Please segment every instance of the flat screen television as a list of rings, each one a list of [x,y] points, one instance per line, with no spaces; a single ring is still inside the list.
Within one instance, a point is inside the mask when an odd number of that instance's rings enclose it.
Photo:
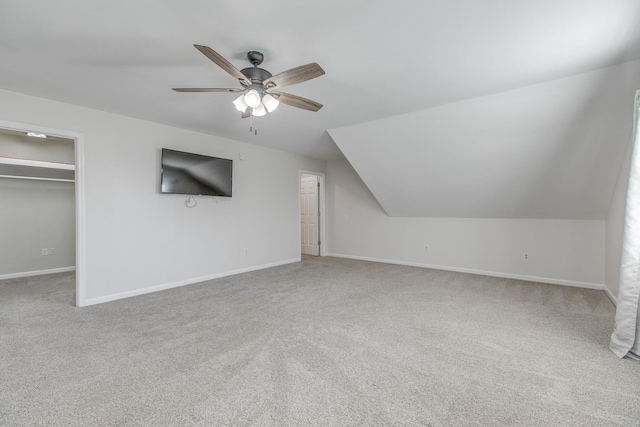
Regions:
[[[232,197],[232,176],[233,160],[184,152],[163,148],[161,159],[161,193],[169,194]]]

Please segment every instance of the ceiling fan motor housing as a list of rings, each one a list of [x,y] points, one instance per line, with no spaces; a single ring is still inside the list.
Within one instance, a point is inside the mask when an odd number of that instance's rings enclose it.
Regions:
[[[266,70],[260,68],[256,67],[251,67],[241,70],[241,73],[247,77],[252,83],[257,84],[262,84],[262,82],[268,78],[272,77],[272,74]]]

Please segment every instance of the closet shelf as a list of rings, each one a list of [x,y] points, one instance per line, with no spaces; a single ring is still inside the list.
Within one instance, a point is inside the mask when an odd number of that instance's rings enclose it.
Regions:
[[[42,181],[75,182],[75,165],[71,164],[34,160],[23,159],[4,157],[0,157],[0,178],[7,179],[39,180]]]
[[[52,169],[71,170],[75,170],[75,165],[73,164],[60,163],[44,161],[33,160],[12,158],[4,157],[0,157],[0,164],[35,167]]]

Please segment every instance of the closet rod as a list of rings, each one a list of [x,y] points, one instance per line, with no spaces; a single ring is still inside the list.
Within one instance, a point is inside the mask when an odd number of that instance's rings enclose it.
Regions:
[[[75,180],[71,179],[52,178],[38,177],[21,176],[9,175],[0,175],[0,178],[18,179],[31,180],[51,181],[60,182],[66,182],[75,183]]]

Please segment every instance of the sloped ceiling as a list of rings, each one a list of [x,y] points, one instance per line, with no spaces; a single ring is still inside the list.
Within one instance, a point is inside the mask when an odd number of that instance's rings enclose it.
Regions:
[[[74,0],[42,1],[2,1],[0,21],[0,89],[47,98],[327,160],[347,157],[391,216],[600,217],[625,144],[619,125],[628,130],[630,112],[622,107],[633,95],[627,91],[635,84],[615,82],[615,66],[640,59],[640,0],[397,0],[392,2],[357,0],[274,0],[258,2],[183,0]],[[274,73],[315,61],[327,71],[324,76],[289,88],[285,91],[325,104],[317,114],[282,105],[275,113],[253,120],[259,135],[250,134],[249,125],[232,106],[233,93],[174,93],[171,87],[230,87],[237,82],[194,48],[195,43],[210,46],[239,68],[247,66],[246,51],[258,50],[266,54],[262,67]],[[412,177],[413,192],[398,175]],[[465,146],[471,134],[479,142],[474,146]],[[605,148],[595,134],[612,140]],[[507,189],[507,181],[518,183]]]
[[[605,219],[625,150],[632,134],[634,92],[640,87],[640,60],[580,75],[450,104],[390,118],[332,130],[329,133],[387,213],[391,216],[497,218],[577,219]]]

